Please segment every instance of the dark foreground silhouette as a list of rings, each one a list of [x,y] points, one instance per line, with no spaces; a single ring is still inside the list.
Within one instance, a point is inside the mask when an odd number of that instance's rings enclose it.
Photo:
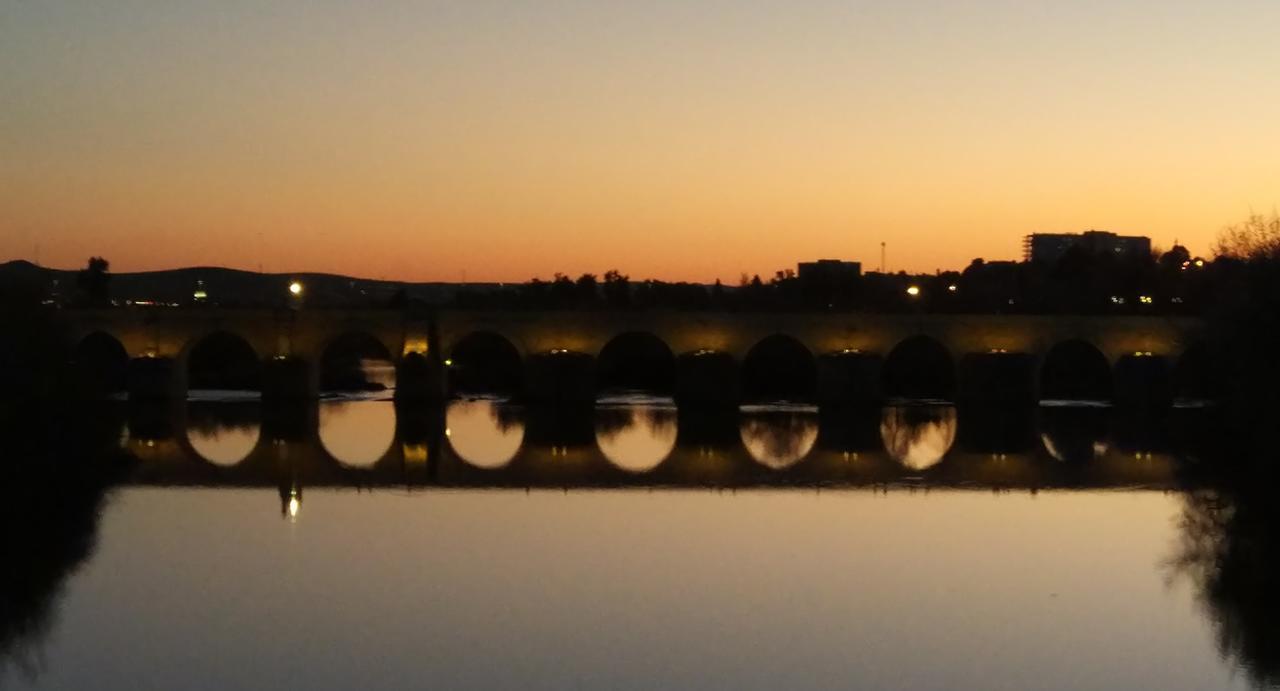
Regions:
[[[0,435],[7,445],[0,466],[0,589],[0,675],[10,666],[29,676],[39,672],[41,643],[56,624],[56,613],[66,580],[93,555],[98,531],[99,513],[109,488],[126,475],[129,458],[117,448],[122,420],[103,411],[85,411],[75,414],[30,414],[0,422]]]

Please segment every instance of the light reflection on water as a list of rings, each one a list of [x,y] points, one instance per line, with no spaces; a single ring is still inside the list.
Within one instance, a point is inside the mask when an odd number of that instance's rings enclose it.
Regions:
[[[1160,493],[1053,493],[1005,498],[977,492],[889,493],[741,492],[731,497],[690,492],[424,492],[411,497],[326,490],[309,492],[297,521],[263,521],[261,507],[276,501],[270,490],[124,488],[102,512],[100,547],[68,585],[41,651],[41,671],[31,679],[13,675],[14,688],[137,689],[141,676],[156,688],[635,688],[764,689],[768,688],[1075,689],[1241,689],[1248,683],[1216,654],[1209,628],[1184,588],[1169,590],[1158,567],[1173,541],[1179,500]]]
[[[124,486],[107,491],[57,472],[9,501],[8,564],[0,580],[0,678],[5,688],[406,688],[653,688],[1244,689],[1259,655],[1253,642],[1269,640],[1270,611],[1230,589],[1257,574],[1260,527],[1211,497],[1137,490],[1122,479],[1107,491],[1045,490],[1034,476],[1023,491],[916,490],[913,484],[828,489],[822,469],[890,464],[920,477],[970,472],[959,481],[998,482],[1040,464],[1074,477],[1172,463],[1173,453],[1153,453],[1108,410],[1036,412],[1021,450],[999,458],[965,446],[965,412],[949,407],[892,408],[825,418],[811,410],[753,409],[717,422],[686,416],[664,405],[604,406],[581,419],[542,421],[532,412],[496,401],[457,401],[442,411],[396,411],[389,401],[332,401],[283,425],[256,406],[188,409],[181,427],[131,418],[130,449],[181,450],[183,437],[222,466],[197,477],[247,478],[250,485],[198,487],[143,453],[133,455]],[[761,488],[602,490],[565,473],[554,486],[477,491],[386,483],[310,485],[287,464],[265,463],[267,483],[258,483],[227,460],[249,448],[271,451],[282,434],[291,452],[315,443],[347,465],[369,464],[412,442],[433,449],[421,472],[439,472],[450,452],[502,468],[486,478],[518,471],[531,448],[569,446],[571,458],[598,452],[597,464],[616,475],[673,478],[690,450],[692,440],[742,457],[732,471],[766,479]],[[40,662],[30,677],[5,668],[4,660],[35,649]],[[1049,460],[1041,435],[1058,449],[1089,450],[1079,461]],[[104,445],[117,449],[119,426],[101,422]],[[826,434],[863,423],[871,436]],[[817,486],[779,490],[789,476]],[[22,615],[21,626],[4,628],[12,611]],[[1235,521],[1236,538],[1214,521]]]

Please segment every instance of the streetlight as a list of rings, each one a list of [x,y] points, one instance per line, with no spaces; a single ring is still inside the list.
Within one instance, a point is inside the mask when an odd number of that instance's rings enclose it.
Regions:
[[[906,290],[907,295],[911,297],[917,297],[921,291],[919,287],[914,285],[910,285]]]
[[[300,281],[295,280],[289,284],[288,289],[291,295],[296,298],[302,295],[304,288]]]

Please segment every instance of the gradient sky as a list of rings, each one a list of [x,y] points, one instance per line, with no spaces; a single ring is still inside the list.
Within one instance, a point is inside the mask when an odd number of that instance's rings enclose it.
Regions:
[[[618,268],[635,277],[736,281],[741,272],[767,272],[818,256],[858,259],[874,269],[884,239],[891,269],[962,268],[972,257],[1016,258],[1025,232],[1108,229],[1207,252],[1221,227],[1280,204],[1280,4],[1273,0],[1093,2],[970,1],[814,2],[705,1],[419,2],[99,0],[0,0],[0,259],[28,258],[69,269],[100,253],[120,272],[202,264],[280,271],[313,270],[412,280],[508,280]]]

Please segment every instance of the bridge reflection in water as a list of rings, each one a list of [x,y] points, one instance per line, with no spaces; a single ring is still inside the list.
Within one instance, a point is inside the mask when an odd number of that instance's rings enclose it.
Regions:
[[[1131,419],[1107,408],[966,409],[948,405],[892,405],[877,409],[822,410],[801,406],[753,406],[730,412],[688,413],[661,399],[619,400],[581,409],[522,407],[494,399],[463,399],[438,408],[397,408],[390,400],[326,400],[316,405],[277,409],[254,402],[190,402],[157,408],[129,407],[122,445],[137,461],[131,482],[147,485],[280,486],[283,497],[296,495],[302,486],[395,487],[771,487],[959,487],[1010,490],[1125,487],[1176,489],[1179,454],[1168,430],[1192,430],[1199,411],[1176,411],[1156,422]]]
[[[413,672],[474,681],[471,686],[564,686],[562,678],[529,677],[524,669],[497,681],[474,671],[503,667],[475,651],[475,641],[497,641],[490,649],[523,653],[528,640],[569,641],[545,650],[546,667],[609,668],[640,659],[620,674],[636,679],[671,648],[670,631],[694,631],[679,643],[711,666],[704,679],[793,679],[787,656],[757,656],[785,667],[741,668],[742,639],[716,634],[777,621],[750,649],[794,651],[788,641],[815,646],[819,671],[864,666],[850,651],[869,650],[866,641],[889,640],[884,650],[907,650],[890,671],[914,665],[917,649],[950,651],[956,630],[995,631],[963,653],[963,660],[986,660],[994,646],[1012,650],[1009,660],[1033,659],[1047,630],[1074,644],[1072,659],[1048,655],[1057,667],[1027,673],[1065,679],[1074,665],[1108,668],[1129,659],[1123,641],[1141,639],[1155,622],[1176,644],[1152,653],[1195,662],[1154,666],[1198,675],[1185,688],[1223,688],[1194,620],[1170,620],[1170,610],[1193,616],[1191,606],[1170,606],[1168,578],[1189,578],[1222,649],[1260,685],[1277,680],[1273,558],[1268,531],[1278,524],[1270,491],[1233,499],[1176,481],[1180,444],[1166,430],[1192,431],[1199,411],[1148,422],[1105,408],[1028,408],[994,411],[928,405],[840,411],[774,406],[696,416],[654,399],[615,401],[577,411],[523,408],[477,398],[442,408],[396,410],[389,401],[337,400],[310,407],[278,408],[250,402],[124,408],[10,428],[10,462],[4,465],[7,554],[22,555],[1,581],[0,660],[48,645],[52,686],[130,688],[112,675],[146,667],[173,686],[191,675],[185,650],[241,645],[252,653],[230,660],[301,659],[292,634],[312,630],[380,658],[399,684]],[[159,647],[122,644],[87,659],[82,650],[109,638],[120,612],[152,634]],[[228,686],[253,686],[262,667],[198,655],[200,678],[232,679]],[[1056,492],[1032,501],[985,497],[988,492],[1110,487],[1192,490],[1183,497],[1103,492]],[[280,503],[268,492],[127,490],[107,501],[119,484],[276,487]],[[933,674],[955,688],[987,688],[989,674],[967,679],[945,654]],[[669,492],[577,492],[558,497],[561,487],[696,487]],[[190,621],[256,621],[274,625],[249,636],[235,627],[191,628]],[[276,510],[307,528],[255,531],[256,521],[273,524]],[[348,491],[303,492],[321,486],[390,488],[373,497]],[[740,487],[799,489],[739,493],[733,500],[701,494]],[[554,487],[534,493],[455,490],[451,488]],[[1163,686],[1125,671],[1116,686]],[[404,501],[405,487],[445,487]],[[374,686],[360,669],[341,684]],[[341,601],[339,607],[316,607],[314,592]],[[322,664],[339,645],[324,645],[311,664]],[[441,654],[425,672],[422,650]],[[861,686],[877,687],[884,677],[858,677]],[[680,686],[689,679],[663,678],[655,685]],[[1175,526],[1171,520],[1180,500],[1186,516]],[[798,583],[812,598],[790,599]]]

